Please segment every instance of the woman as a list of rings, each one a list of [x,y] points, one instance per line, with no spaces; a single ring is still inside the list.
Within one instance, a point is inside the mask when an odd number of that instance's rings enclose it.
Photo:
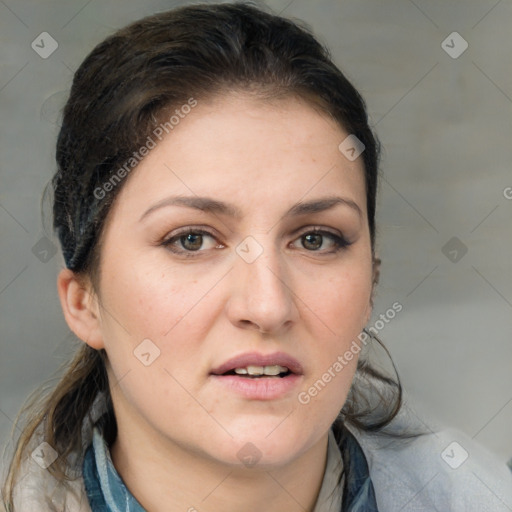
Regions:
[[[477,445],[457,432],[422,432],[402,408],[400,383],[376,371],[361,353],[373,334],[368,328],[379,264],[375,249],[375,211],[379,145],[369,126],[363,100],[310,33],[298,25],[245,4],[210,4],[177,9],[141,20],[117,32],[95,48],[76,72],[57,145],[58,170],[54,178],[54,227],[59,237],[66,265],[57,278],[58,291],[67,325],[84,343],[63,378],[23,431],[3,492],[6,510],[54,511],[278,511],[512,510],[512,474]]]

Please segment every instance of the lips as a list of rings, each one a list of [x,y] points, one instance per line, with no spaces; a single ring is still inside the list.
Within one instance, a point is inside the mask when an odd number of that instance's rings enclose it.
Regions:
[[[237,368],[245,368],[249,366],[259,366],[263,367],[268,366],[274,366],[278,365],[288,368],[291,373],[298,375],[303,375],[303,370],[302,365],[293,357],[283,352],[277,352],[265,355],[254,352],[245,353],[230,359],[211,371],[211,374],[216,375],[223,375],[236,369]]]
[[[293,357],[283,352],[277,352],[265,355],[255,352],[250,352],[232,358],[211,371],[210,378],[213,386],[219,386],[219,391],[246,401],[260,401],[291,400],[303,382],[304,378],[302,365]],[[267,371],[269,366],[274,373],[276,368],[283,367],[289,370],[285,373],[261,375],[261,368]],[[246,368],[250,374],[237,374],[233,370]]]

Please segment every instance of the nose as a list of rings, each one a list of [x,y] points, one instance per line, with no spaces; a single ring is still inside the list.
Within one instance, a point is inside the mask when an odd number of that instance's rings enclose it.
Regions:
[[[294,284],[278,249],[269,244],[264,245],[260,242],[262,252],[252,261],[237,254],[233,269],[230,273],[232,285],[230,297],[227,304],[227,313],[231,322],[239,328],[259,330],[261,332],[275,335],[289,328],[295,323],[299,317],[297,306],[298,297],[294,292]]]

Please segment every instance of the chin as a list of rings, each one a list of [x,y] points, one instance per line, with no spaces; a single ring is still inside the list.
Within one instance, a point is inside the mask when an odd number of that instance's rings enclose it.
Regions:
[[[276,417],[259,420],[254,418],[226,427],[233,437],[226,440],[226,437],[216,445],[217,449],[217,459],[229,464],[233,464],[237,466],[243,465],[249,468],[270,466],[274,467],[286,464],[294,459],[310,447],[313,442],[301,426],[293,424],[289,419],[280,419],[276,422]],[[287,421],[291,422],[286,425]]]

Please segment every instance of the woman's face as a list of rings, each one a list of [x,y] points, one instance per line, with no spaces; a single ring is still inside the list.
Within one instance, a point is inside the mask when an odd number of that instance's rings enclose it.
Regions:
[[[362,157],[350,162],[337,147],[349,135],[330,119],[306,103],[292,97],[270,103],[232,93],[198,105],[138,164],[117,198],[104,231],[99,288],[101,345],[106,349],[110,363],[109,375],[117,421],[136,437],[144,435],[156,442],[227,464],[250,460],[277,465],[293,460],[323,438],[345,402],[357,364],[357,352],[350,361],[343,357],[369,319],[372,276],[372,264]],[[243,372],[259,373],[264,365],[266,373],[294,370],[286,376],[252,376]]]

